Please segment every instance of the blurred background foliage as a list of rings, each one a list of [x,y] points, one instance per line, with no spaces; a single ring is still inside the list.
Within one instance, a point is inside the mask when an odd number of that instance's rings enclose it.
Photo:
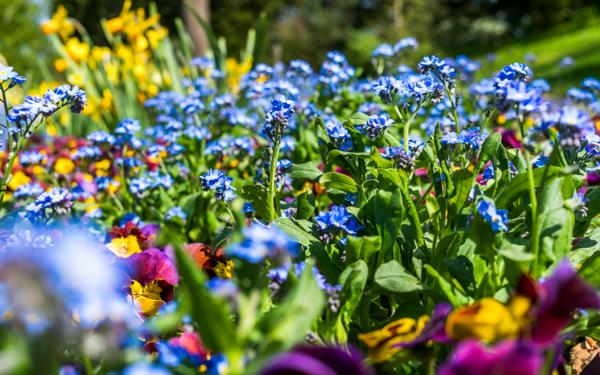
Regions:
[[[421,55],[431,52],[440,55],[454,55],[461,53],[481,56],[506,46],[526,47],[528,43],[534,43],[547,35],[563,35],[587,28],[598,30],[589,37],[600,38],[600,2],[595,0],[278,0],[195,0],[209,3],[211,25],[216,35],[226,37],[229,56],[238,56],[246,42],[246,31],[257,26],[260,14],[266,15],[265,50],[261,57],[264,62],[287,61],[293,58],[305,59],[316,65],[328,50],[336,49],[345,51],[354,65],[367,65],[372,49],[382,42],[394,42],[404,35],[416,36],[421,44]],[[122,6],[122,0],[0,0],[1,17],[0,28],[0,53],[20,71],[39,70],[39,63],[44,61],[44,55],[51,53],[38,26],[41,20],[49,18],[58,4],[64,4],[72,18],[79,19],[97,44],[105,43],[98,19],[117,16]],[[174,20],[182,15],[183,5],[181,0],[155,1],[164,26],[174,30]],[[147,7],[151,1],[135,0],[132,5]],[[545,53],[544,46],[539,44],[537,53]],[[594,46],[581,45],[588,50]]]

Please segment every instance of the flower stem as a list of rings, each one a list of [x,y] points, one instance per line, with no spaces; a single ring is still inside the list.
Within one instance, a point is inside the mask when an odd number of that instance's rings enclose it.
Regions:
[[[537,197],[535,189],[535,182],[530,154],[525,143],[525,135],[523,114],[518,115],[519,123],[519,127],[523,144],[523,153],[526,164],[526,169],[530,202],[531,226],[530,243],[531,251],[534,255],[534,259],[531,266],[531,273],[534,277],[538,276],[537,271],[539,260],[539,238],[540,232],[538,216],[538,206]]]
[[[269,169],[269,180],[267,202],[269,214],[269,223],[279,216],[276,211],[277,205],[275,201],[277,199],[277,195],[275,183],[275,179],[277,164],[280,148],[280,141],[276,140],[273,145]]]

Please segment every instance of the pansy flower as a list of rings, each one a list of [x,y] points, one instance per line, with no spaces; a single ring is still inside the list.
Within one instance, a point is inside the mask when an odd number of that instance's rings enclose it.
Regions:
[[[141,228],[129,220],[123,227],[114,227],[107,235],[106,247],[117,256],[121,258],[127,258],[132,255],[140,252],[148,248],[156,234],[158,230],[157,226],[152,225],[148,225]]]
[[[156,314],[161,307],[167,302],[171,301],[174,297],[174,286],[178,284],[179,280],[179,276],[173,260],[161,250],[155,248],[151,248],[143,252],[131,255],[125,262],[125,268],[130,280],[129,289],[132,298],[134,302],[143,316],[150,316]]]

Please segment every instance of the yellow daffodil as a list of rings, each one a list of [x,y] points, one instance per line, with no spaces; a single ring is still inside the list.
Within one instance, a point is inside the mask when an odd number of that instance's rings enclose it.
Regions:
[[[133,254],[138,253],[142,251],[140,247],[136,236],[130,235],[126,237],[117,237],[112,239],[111,242],[106,245],[107,248],[117,256],[121,258],[127,258]]]
[[[65,45],[65,49],[70,58],[76,62],[80,62],[86,60],[89,55],[90,50],[90,46],[86,43],[79,40],[78,38],[72,37],[67,41]]]
[[[239,90],[241,78],[252,69],[252,57],[250,56],[240,63],[236,59],[232,58],[226,59],[227,81],[229,87],[231,88],[232,92],[237,93]]]
[[[472,338],[490,343],[505,339],[513,338],[517,337],[521,330],[524,315],[528,309],[524,301],[520,300],[510,307],[510,308],[493,298],[483,298],[470,305],[454,310],[448,317],[446,324],[446,332],[449,337],[456,340],[460,340]]]
[[[156,281],[151,282],[145,285],[141,285],[137,280],[133,280],[130,285],[132,297],[136,305],[144,315],[148,316],[156,314],[162,305],[165,303],[160,296],[162,289]]]
[[[65,59],[59,58],[60,59],[55,59],[53,64],[56,71],[60,73],[64,72],[67,68],[68,67],[68,63]]]
[[[427,316],[422,316],[417,320],[410,318],[403,318],[388,324],[380,330],[358,335],[358,337],[369,349],[369,357],[375,362],[382,362],[389,359],[402,349],[398,347],[398,344],[409,342],[417,338],[423,330],[429,319]]]
[[[42,32],[46,35],[59,34],[64,40],[74,33],[74,26],[72,22],[68,19],[68,13],[66,9],[63,5],[59,5],[56,11],[53,15],[51,19],[44,22],[41,25]]]

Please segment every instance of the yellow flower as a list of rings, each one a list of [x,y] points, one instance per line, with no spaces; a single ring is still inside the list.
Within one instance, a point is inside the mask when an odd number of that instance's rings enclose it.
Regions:
[[[136,236],[130,235],[126,237],[117,237],[112,239],[110,243],[105,246],[117,256],[121,258],[127,258],[133,254],[138,253],[142,251],[140,247]]]
[[[217,262],[213,269],[217,277],[230,279],[231,277],[232,279],[233,271],[233,263],[230,259],[225,262]]]
[[[145,285],[141,285],[138,281],[132,280],[130,287],[133,300],[142,313],[147,316],[156,314],[162,305],[165,303],[160,296],[162,289],[156,281],[153,281]]]
[[[56,11],[51,19],[44,22],[41,25],[42,32],[46,35],[49,35],[58,33],[64,40],[74,32],[74,26],[72,22],[68,19],[68,13],[66,9],[63,5],[59,5]]]
[[[157,48],[159,43],[164,39],[165,39],[168,33],[166,28],[159,26],[155,28],[147,31],[146,35],[152,49],[156,49]]]
[[[32,169],[33,174],[37,176],[43,175],[46,171],[47,170],[43,167],[39,165],[35,165]]]
[[[112,108],[113,100],[113,96],[111,91],[107,89],[105,89],[104,88],[102,97],[100,103],[101,108],[105,110],[111,110]]]
[[[76,85],[81,87],[85,86],[83,84],[83,78],[81,74],[77,73],[72,73],[67,75],[67,79],[71,84]]]
[[[56,71],[60,73],[64,72],[67,68],[68,66],[68,62],[64,59],[60,58],[54,60],[54,67]]]
[[[21,186],[27,184],[31,182],[31,178],[27,176],[24,172],[20,171],[18,171],[13,174],[8,183],[8,188],[13,191],[14,191]]]
[[[72,37],[66,42],[65,47],[66,51],[70,58],[77,62],[86,60],[88,56],[90,51],[90,47],[87,43],[83,42],[76,38]]]
[[[91,54],[94,61],[98,62],[102,62],[109,59],[111,55],[111,51],[108,47],[98,46],[94,46],[91,50]]]
[[[54,171],[59,174],[64,175],[70,174],[74,170],[75,166],[75,165],[71,159],[63,157],[56,159],[56,161],[54,167]]]
[[[252,57],[248,56],[243,62],[239,63],[236,59],[232,58],[226,59],[227,81],[228,85],[234,93],[237,93],[239,90],[240,83],[242,76],[249,72],[252,67]]]
[[[402,349],[398,347],[398,344],[409,342],[417,338],[420,334],[429,320],[428,316],[422,316],[417,320],[410,318],[403,318],[389,324],[379,330],[363,334],[359,334],[358,337],[369,349],[369,357],[375,362],[382,362],[389,359]]]
[[[445,328],[448,336],[453,339],[460,340],[472,338],[491,343],[499,340],[517,337],[521,329],[523,315],[515,316],[514,314],[523,314],[523,305],[520,301],[511,309],[495,299],[491,298],[483,298],[470,305],[454,310],[448,317]]]
[[[497,123],[500,125],[504,125],[502,124],[506,123],[507,119],[505,115],[504,114],[500,114],[497,118]]]

